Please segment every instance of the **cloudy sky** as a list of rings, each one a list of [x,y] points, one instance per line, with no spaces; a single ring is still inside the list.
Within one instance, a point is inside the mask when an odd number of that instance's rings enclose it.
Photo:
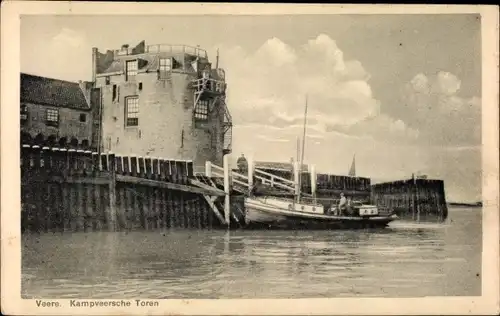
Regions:
[[[320,171],[346,174],[354,153],[358,175],[370,177],[376,181],[406,178],[417,172],[445,180],[448,201],[473,201],[481,198],[481,33],[479,15],[318,15],[312,16],[246,16],[146,17],[22,16],[21,21],[21,71],[66,80],[91,80],[91,47],[98,47],[100,51],[117,48],[126,43],[134,45],[143,40],[148,44],[169,43],[174,44],[199,45],[207,50],[211,59],[215,60],[215,51],[219,47],[221,67],[225,68],[228,84],[227,102],[233,117],[233,148],[235,156],[245,153],[259,160],[288,161],[296,152],[296,137],[301,135],[305,99],[307,94],[309,107],[305,162],[315,164]]]

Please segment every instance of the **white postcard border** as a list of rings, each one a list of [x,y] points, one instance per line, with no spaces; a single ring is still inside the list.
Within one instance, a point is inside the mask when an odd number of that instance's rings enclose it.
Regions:
[[[242,4],[125,3],[41,2],[2,2],[1,105],[1,153],[1,226],[1,281],[1,305],[3,313],[29,315],[113,315],[148,314],[152,315],[179,314],[217,315],[226,314],[237,315],[292,314],[385,314],[389,315],[416,314],[499,314],[499,175],[498,136],[499,132],[498,61],[498,6],[404,5],[342,5]],[[168,15],[231,14],[245,15],[261,14],[403,14],[480,13],[482,18],[482,44],[483,158],[483,226],[482,297],[378,298],[347,298],[279,300],[275,299],[233,300],[152,300],[159,302],[159,307],[137,307],[135,300],[128,300],[132,306],[127,308],[99,307],[70,307],[70,300],[42,300],[46,302],[57,302],[62,307],[37,307],[36,300],[21,300],[20,196],[19,145],[19,103],[20,43],[19,34],[21,14],[82,14],[158,15],[159,11]],[[112,300],[84,300],[90,302]]]

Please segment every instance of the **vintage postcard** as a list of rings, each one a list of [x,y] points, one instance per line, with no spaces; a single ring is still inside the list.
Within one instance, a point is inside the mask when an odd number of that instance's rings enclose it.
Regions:
[[[498,6],[441,6],[214,4],[27,2],[2,2],[2,151],[2,265],[1,309],[7,315],[224,315],[499,314]]]

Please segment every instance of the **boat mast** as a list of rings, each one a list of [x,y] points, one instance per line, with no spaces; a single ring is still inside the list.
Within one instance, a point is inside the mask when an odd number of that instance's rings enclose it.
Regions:
[[[299,163],[299,187],[298,202],[300,202],[301,182],[302,168],[304,159],[305,149],[306,128],[307,123],[307,119],[308,99],[308,95],[306,94],[305,110],[304,117],[303,133],[302,144],[301,159]]]

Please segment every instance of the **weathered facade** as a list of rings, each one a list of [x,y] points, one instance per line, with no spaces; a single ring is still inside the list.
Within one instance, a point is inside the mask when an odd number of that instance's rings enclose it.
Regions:
[[[146,46],[144,41],[132,49],[124,44],[120,50],[108,51],[104,54],[93,48],[93,59],[95,87],[101,91],[101,116],[102,128],[99,136],[100,148],[103,152],[113,152],[123,154],[143,156],[166,157],[170,159],[192,159],[196,166],[204,166],[205,161],[212,161],[221,165],[223,154],[231,151],[231,118],[225,103],[225,92],[226,88],[224,71],[216,65],[213,68],[205,50],[188,46],[154,45]]]
[[[37,76],[21,73],[20,114],[21,141],[27,143],[35,143],[40,145],[49,144],[56,144],[64,146],[68,144],[75,146],[87,148],[93,147],[92,138],[92,108],[91,103],[92,83],[86,82],[72,82]]]

